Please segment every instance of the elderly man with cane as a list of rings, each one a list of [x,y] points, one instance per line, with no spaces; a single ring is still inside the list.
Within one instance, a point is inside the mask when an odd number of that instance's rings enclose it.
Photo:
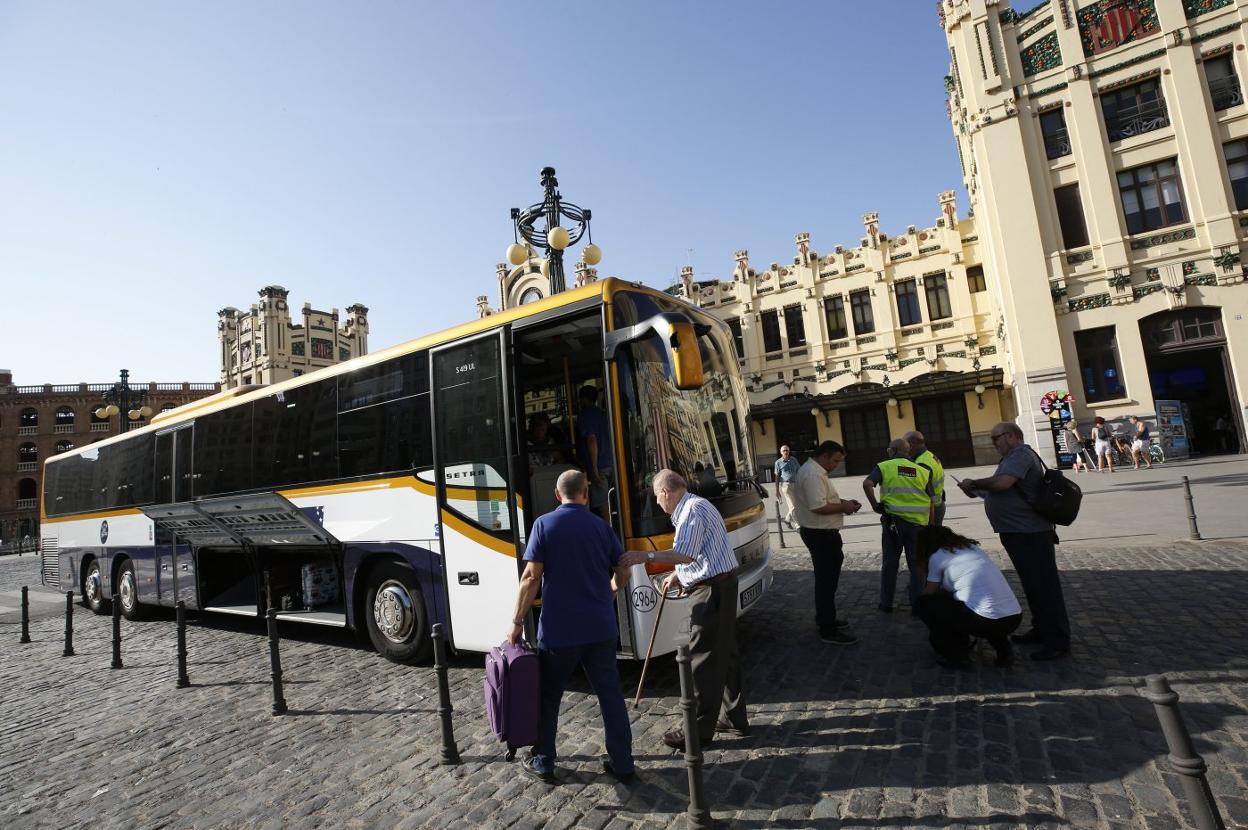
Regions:
[[[712,743],[716,731],[727,731],[745,737],[750,730],[742,689],[736,630],[738,594],[737,562],[721,515],[710,502],[689,492],[687,482],[676,472],[664,468],[653,479],[653,492],[659,507],[671,516],[676,530],[672,549],[659,552],[626,552],[619,563],[628,566],[650,562],[676,565],[663,584],[664,593],[678,588],[693,599],[689,643],[697,706],[697,721],[702,747]],[[676,728],[664,733],[663,744],[676,749],[685,749],[684,729]]]

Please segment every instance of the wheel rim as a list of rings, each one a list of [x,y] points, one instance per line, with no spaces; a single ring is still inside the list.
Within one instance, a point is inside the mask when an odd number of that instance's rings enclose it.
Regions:
[[[387,580],[378,588],[373,605],[373,620],[378,631],[389,641],[398,644],[403,644],[409,639],[415,625],[416,617],[412,598],[407,587],[397,580]]]
[[[136,601],[136,589],[133,572],[128,570],[122,574],[120,585],[120,597],[123,608],[128,611],[134,608]]]
[[[85,587],[84,591],[88,604],[93,606],[99,603],[102,593],[102,587],[100,575],[100,570],[98,564],[93,564],[89,570],[85,582]]]

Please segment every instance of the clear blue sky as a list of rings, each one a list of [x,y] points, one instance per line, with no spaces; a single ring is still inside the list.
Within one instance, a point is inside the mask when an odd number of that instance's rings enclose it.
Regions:
[[[931,0],[897,2],[461,3],[375,2],[52,3],[11,0],[0,5],[0,279],[5,313],[0,360],[19,384],[111,381],[123,366],[138,380],[213,380],[218,376],[217,309],[248,306],[266,283],[285,285],[295,310],[308,300],[317,308],[369,305],[373,350],[472,318],[479,293],[498,303],[494,267],[513,238],[508,210],[540,200],[539,169],[555,166],[565,199],[594,210],[594,239],[605,251],[599,272],[665,288],[688,262],[699,279],[731,274],[734,249],[749,248],[754,265],[792,261],[795,232],[810,231],[815,251],[858,242],[863,211],[879,210],[885,233],[934,222],[939,190],[958,189],[960,214],[967,209],[942,90],[948,55]]]

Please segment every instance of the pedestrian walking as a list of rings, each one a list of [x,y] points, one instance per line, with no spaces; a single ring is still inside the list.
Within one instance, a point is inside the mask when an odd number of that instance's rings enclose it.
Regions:
[[[969,649],[971,637],[987,639],[996,652],[996,666],[1009,666],[1014,659],[1009,637],[1017,628],[1021,619],[1021,608],[1006,579],[996,564],[982,549],[977,541],[955,533],[947,527],[933,525],[919,530],[918,550],[920,567],[926,574],[924,591],[919,600],[919,615],[929,630],[929,640],[944,665],[961,669],[970,668]]]
[[[910,448],[910,456],[913,461],[927,468],[931,476],[934,507],[932,524],[942,525],[946,511],[945,472],[942,464],[938,457],[927,448],[924,435],[918,431],[910,431],[903,436]]]
[[[1098,471],[1103,471],[1107,464],[1110,473],[1114,472],[1112,453],[1112,434],[1106,425],[1106,420],[1099,416],[1094,419],[1094,425],[1092,431],[1092,436]]]
[[[848,629],[848,621],[837,617],[836,594],[844,560],[843,545],[840,533],[845,515],[857,512],[862,507],[858,501],[840,499],[830,475],[845,459],[845,449],[835,441],[824,441],[799,469],[791,492],[794,515],[798,523],[800,536],[810,553],[815,580],[815,621],[820,641],[843,646],[856,643],[858,639]]]
[[[582,665],[597,696],[604,727],[607,755],[602,758],[603,771],[626,783],[635,779],[631,730],[617,666],[616,649],[619,636],[613,588],[626,584],[629,569],[621,563],[623,548],[611,528],[588,510],[588,482],[584,472],[569,469],[558,477],[555,494],[561,505],[536,519],[523,556],[526,563],[507,640],[514,644],[522,638],[524,620],[541,588],[542,602],[537,638],[541,683],[541,721],[538,741],[529,757],[522,760],[523,773],[553,784],[558,720],[562,695],[574,670]]]
[[[777,485],[777,500],[781,507],[781,517],[790,527],[794,527],[794,517],[793,502],[790,491],[800,466],[796,458],[791,456],[791,451],[789,445],[782,445],[780,449],[780,457],[775,462],[773,468],[774,475]]]
[[[1068,655],[1070,648],[1070,627],[1056,561],[1055,545],[1057,538],[1053,525],[1031,507],[1042,485],[1044,467],[1037,453],[1024,442],[1021,429],[1015,423],[1003,422],[993,427],[989,437],[1002,459],[993,476],[981,479],[963,479],[958,486],[970,497],[984,496],[986,514],[994,531],[998,533],[1023,587],[1031,617],[1032,628],[1024,634],[1012,636],[1014,642],[1041,646],[1029,656],[1034,660],[1050,660]]]
[[[736,628],[738,596],[737,562],[721,515],[709,501],[691,493],[684,478],[667,468],[655,475],[652,487],[658,505],[671,516],[676,530],[672,549],[660,552],[627,552],[621,562],[629,566],[646,562],[674,564],[676,568],[663,584],[664,593],[679,588],[692,599],[689,643],[694,684],[697,698],[697,726],[703,748],[712,742],[716,731],[729,731],[744,737],[750,729],[742,687]],[[685,749],[684,729],[676,727],[663,735],[663,743],[675,749]]]
[[[1070,419],[1063,425],[1068,433],[1068,441],[1072,456],[1072,468],[1075,472],[1090,471],[1090,466],[1087,462],[1084,440],[1079,430],[1077,421]]]
[[[908,596],[912,614],[917,614],[916,603],[922,587],[917,560],[917,531],[932,522],[934,508],[931,485],[931,472],[909,459],[909,443],[903,439],[894,439],[887,448],[888,459],[877,464],[863,481],[863,490],[873,510],[881,515],[882,533],[882,562],[878,610],[887,613],[892,612],[897,576],[903,552],[909,573]],[[880,499],[876,499],[875,488],[880,486]]]
[[[1152,469],[1152,463],[1148,451],[1151,441],[1150,431],[1146,422],[1132,414],[1128,419],[1135,428],[1135,432],[1131,445],[1131,452],[1134,464],[1133,469],[1138,470],[1142,459],[1148,469]]]

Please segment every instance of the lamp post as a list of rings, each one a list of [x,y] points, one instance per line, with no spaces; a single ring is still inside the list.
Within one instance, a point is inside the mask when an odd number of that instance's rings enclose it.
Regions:
[[[547,259],[541,268],[549,281],[549,291],[552,296],[565,290],[563,251],[588,234],[589,243],[582,252],[583,261],[591,267],[601,261],[601,250],[593,244],[590,229],[591,211],[562,200],[553,166],[541,169],[541,183],[544,189],[544,200],[525,209],[511,208],[511,217],[514,226],[515,242],[507,249],[507,259],[514,267],[522,264],[529,258],[529,246],[547,252]],[[566,227],[562,224],[565,220],[570,224]]]
[[[125,412],[125,417],[120,418],[119,432],[124,433],[130,428],[130,422],[149,417],[152,413],[151,407],[147,405],[147,391],[132,388],[128,381],[129,371],[123,368],[120,372],[120,380],[103,394],[104,405],[97,408],[94,413],[96,417],[105,420]]]

